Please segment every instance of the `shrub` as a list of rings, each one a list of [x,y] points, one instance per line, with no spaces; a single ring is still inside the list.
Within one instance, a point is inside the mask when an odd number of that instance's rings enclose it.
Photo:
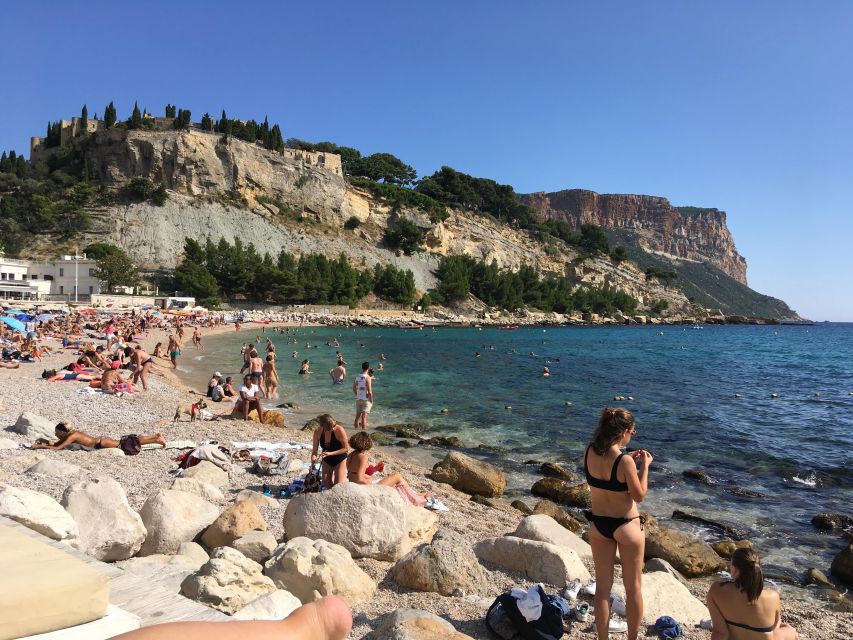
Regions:
[[[361,225],[361,221],[355,216],[351,216],[344,224],[344,229],[353,230],[357,228]]]
[[[389,224],[384,234],[384,239],[387,246],[393,250],[402,250],[406,255],[410,255],[419,249],[424,235],[423,231],[414,223],[406,218],[396,217]]]
[[[656,300],[650,308],[653,313],[659,314],[669,308],[669,302],[664,299]]]

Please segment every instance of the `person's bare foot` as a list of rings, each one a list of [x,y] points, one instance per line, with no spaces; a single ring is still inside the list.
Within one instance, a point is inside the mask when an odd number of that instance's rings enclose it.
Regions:
[[[160,444],[165,448],[167,443],[164,437],[161,433],[157,433],[159,434],[156,434],[156,442]]]

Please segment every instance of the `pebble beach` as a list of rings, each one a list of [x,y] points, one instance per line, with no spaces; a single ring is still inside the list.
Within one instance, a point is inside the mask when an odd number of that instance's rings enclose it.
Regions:
[[[259,440],[311,444],[311,433],[299,430],[313,416],[295,409],[286,411],[284,429],[231,419],[189,422],[186,416],[176,423],[173,418],[177,406],[190,404],[197,396],[174,375],[167,360],[158,360],[147,391],[120,396],[77,393],[85,385],[74,382],[47,383],[40,378],[42,368],[62,367],[71,360],[71,350],[46,357],[41,364],[23,364],[17,369],[0,369],[0,421],[6,430],[0,436],[24,445],[26,439],[10,429],[22,411],[33,412],[51,421],[65,420],[70,427],[98,436],[118,437],[127,433],[147,434],[162,433],[167,441],[215,439],[222,443]],[[137,456],[114,455],[108,450],[90,452],[36,451],[21,448],[0,450],[0,482],[43,492],[59,500],[69,483],[103,474],[121,483],[132,508],[138,510],[153,491],[168,488],[175,478],[168,472],[176,467],[177,449],[147,449]],[[448,597],[400,588],[388,574],[394,563],[360,558],[355,562],[380,586],[373,600],[353,607],[354,626],[350,638],[368,638],[381,616],[403,606],[426,610],[450,621],[457,630],[474,638],[489,638],[482,618],[495,597],[514,586],[530,587],[531,582],[518,572],[484,564],[489,592]],[[401,472],[416,490],[434,492],[450,509],[438,514],[440,527],[456,531],[471,543],[513,532],[524,515],[500,499],[490,507],[472,501],[468,495],[428,478],[430,469],[416,465],[397,452],[373,450],[372,459],[385,459],[387,469]],[[797,629],[801,638],[846,640],[853,634],[853,613],[824,600],[786,600],[783,591],[783,619]],[[235,463],[219,509],[224,510],[244,488],[260,492],[261,478],[248,471],[249,463]],[[270,531],[279,542],[284,541],[283,518],[288,499],[276,499],[259,508]],[[49,458],[72,464],[80,469],[67,477],[26,473],[35,462]],[[689,580],[689,591],[703,603],[711,578]],[[571,625],[567,638],[595,638],[591,623]],[[151,330],[142,344],[149,350],[167,334],[161,330]],[[689,638],[710,639],[711,632],[694,627],[686,630]],[[310,450],[290,450],[289,458],[307,462]],[[205,341],[218,332],[233,331],[231,326],[204,330]],[[286,478],[270,480],[275,485],[298,478],[296,473]],[[211,369],[225,363],[208,362]],[[591,561],[586,566],[593,573]]]

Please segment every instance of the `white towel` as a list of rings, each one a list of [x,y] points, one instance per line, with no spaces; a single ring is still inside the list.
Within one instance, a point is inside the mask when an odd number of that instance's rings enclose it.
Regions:
[[[511,589],[511,595],[516,598],[519,611],[525,618],[528,623],[537,620],[541,617],[542,609],[542,601],[538,589],[538,585],[532,585],[528,591],[518,588]]]

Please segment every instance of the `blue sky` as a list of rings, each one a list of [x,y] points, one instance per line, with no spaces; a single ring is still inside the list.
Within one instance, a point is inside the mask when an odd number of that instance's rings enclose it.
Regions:
[[[113,99],[121,117],[127,117],[135,99],[158,116],[167,102],[191,109],[195,120],[205,111],[280,122],[285,137],[333,141],[363,150],[394,152],[425,176],[443,165],[511,184],[520,192],[583,187],[601,192],[663,195],[677,204],[725,209],[738,249],[748,260],[751,287],[783,299],[803,315],[816,319],[853,321],[851,181],[853,169],[853,3],[782,1],[748,2],[519,2],[499,1],[231,3],[207,2],[26,2],[4,7],[0,28],[0,61],[5,74],[0,110],[0,149],[28,150],[29,136],[42,134],[48,120],[75,115],[86,102],[92,115]]]

